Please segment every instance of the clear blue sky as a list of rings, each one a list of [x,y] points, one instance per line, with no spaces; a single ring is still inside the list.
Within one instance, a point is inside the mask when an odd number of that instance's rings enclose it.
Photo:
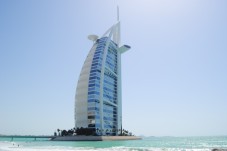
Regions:
[[[150,135],[159,136],[168,135],[175,136],[208,135],[227,135],[227,10],[227,0],[221,0],[134,0],[115,1],[110,0],[22,0],[0,0],[0,134],[52,134],[57,128],[64,129],[72,128],[74,124],[74,99],[77,81],[84,61],[92,45],[91,41],[87,40],[87,35],[92,34],[102,35],[116,20],[116,4],[120,5],[120,14],[122,38],[122,44],[129,44],[133,48],[122,56],[123,115],[123,126],[137,135]]]

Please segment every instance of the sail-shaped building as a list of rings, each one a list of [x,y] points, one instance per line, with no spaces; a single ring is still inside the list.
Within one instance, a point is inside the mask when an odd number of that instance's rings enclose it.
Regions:
[[[118,22],[108,29],[103,36],[99,38],[98,36],[94,35],[89,35],[88,38],[93,41],[93,45],[85,61],[81,71],[77,85],[75,100],[75,127],[78,128],[82,127],[86,128],[90,128],[94,130],[99,135],[119,135],[121,131],[122,127],[122,106],[121,73],[121,54],[125,52],[131,48],[127,45],[120,45],[120,22],[118,17]]]

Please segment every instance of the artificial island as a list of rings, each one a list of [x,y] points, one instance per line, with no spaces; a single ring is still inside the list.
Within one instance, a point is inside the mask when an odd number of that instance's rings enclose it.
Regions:
[[[121,55],[125,52],[130,49],[130,46],[120,44],[121,36],[120,31],[119,10],[117,7],[117,23],[113,25],[105,32],[103,36],[99,38],[97,35],[89,35],[88,39],[92,41],[93,45],[86,58],[81,71],[77,85],[75,99],[75,128],[70,130],[62,130],[60,134],[58,129],[59,135],[52,140],[117,140],[140,139],[139,137],[133,136],[129,131],[122,129],[122,100],[121,77]]]

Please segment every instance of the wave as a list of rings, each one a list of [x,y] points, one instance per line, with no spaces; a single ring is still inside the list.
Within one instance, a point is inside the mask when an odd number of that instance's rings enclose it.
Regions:
[[[104,148],[85,147],[75,147],[57,146],[24,146],[18,143],[12,142],[0,142],[0,151],[211,151],[211,149],[191,149],[173,148],[163,148],[145,147],[129,147],[123,146]]]

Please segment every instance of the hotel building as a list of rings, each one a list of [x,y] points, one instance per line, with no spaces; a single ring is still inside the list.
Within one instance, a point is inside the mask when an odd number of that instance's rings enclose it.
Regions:
[[[122,101],[121,78],[121,54],[125,52],[131,48],[127,45],[120,46],[120,22],[118,18],[118,22],[108,29],[103,36],[99,38],[98,36],[94,35],[89,35],[87,38],[93,41],[93,46],[88,54],[81,71],[77,85],[75,100],[75,127],[78,128],[82,127],[94,129],[98,135],[119,135],[122,128]]]

